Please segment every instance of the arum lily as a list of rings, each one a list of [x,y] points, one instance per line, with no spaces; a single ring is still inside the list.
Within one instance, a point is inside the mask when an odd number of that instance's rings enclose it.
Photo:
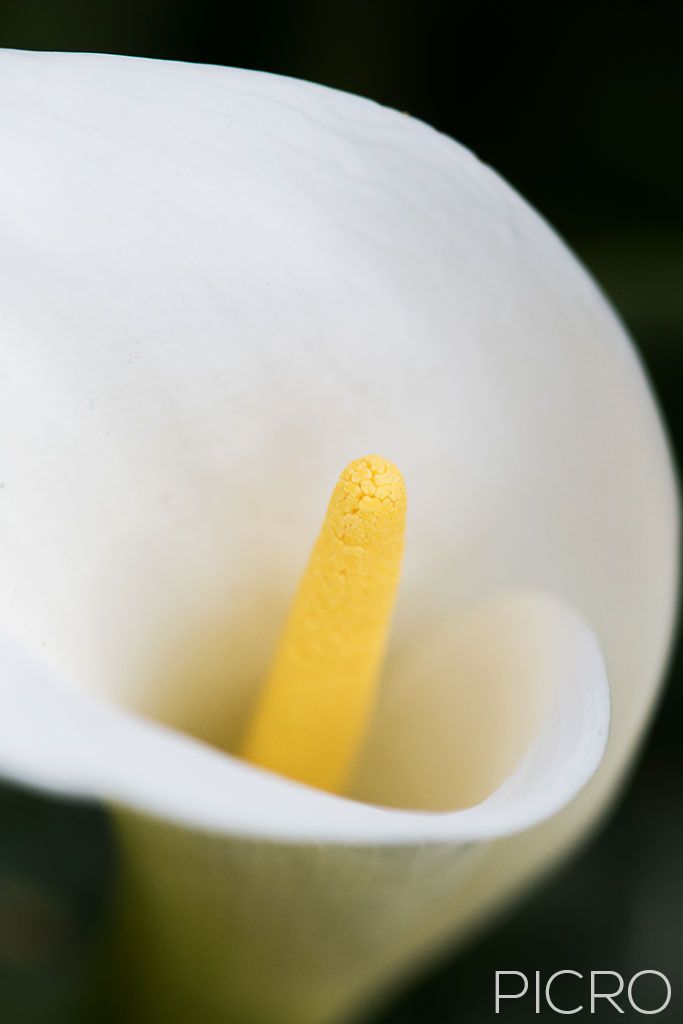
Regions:
[[[7,778],[59,794],[105,801],[118,823],[126,875],[119,908],[130,956],[124,983],[140,1019],[319,1023],[353,1014],[446,941],[461,940],[555,863],[594,825],[622,780],[651,711],[668,644],[675,590],[676,500],[670,459],[655,405],[624,330],[593,282],[549,227],[498,176],[460,146],[406,115],[316,85],[244,71],[113,57],[7,53],[0,64],[2,326],[0,620],[0,768]],[[281,775],[249,746],[249,733],[286,614],[334,480],[349,461],[373,450],[397,462],[408,488],[405,556],[385,662],[346,781],[331,786]]]

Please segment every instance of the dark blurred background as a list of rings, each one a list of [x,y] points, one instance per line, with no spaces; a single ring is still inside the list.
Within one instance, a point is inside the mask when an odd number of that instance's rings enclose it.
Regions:
[[[249,4],[197,0],[0,0],[0,45],[21,48],[102,51],[251,67],[306,78],[366,95],[424,119],[459,139],[494,166],[558,227],[608,292],[637,340],[664,409],[675,449],[683,445],[683,425],[679,401],[683,364],[683,148],[680,141],[683,89],[680,37],[670,16],[676,5],[655,2],[533,3],[449,2],[445,0],[264,0]],[[627,977],[653,967],[668,974],[675,994],[662,1020],[683,1021],[683,833],[682,660],[676,651],[664,703],[628,792],[596,841],[512,916],[458,959],[457,969],[447,960],[367,1024],[475,1024],[493,1019],[493,970],[615,969]],[[4,1024],[70,1024],[78,1019],[92,978],[92,960],[114,857],[107,822],[98,810],[58,804],[6,788],[0,790],[0,1021]],[[520,1006],[513,1011],[517,1024],[557,1017]]]

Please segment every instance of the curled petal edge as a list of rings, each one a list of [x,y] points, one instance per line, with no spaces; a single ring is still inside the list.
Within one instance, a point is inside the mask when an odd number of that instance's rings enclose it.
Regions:
[[[463,810],[430,812],[395,809],[330,795],[257,769],[192,737],[103,702],[67,685],[11,640],[0,638],[0,772],[15,781],[69,797],[95,799],[183,826],[250,838],[264,837],[281,842],[348,843],[466,843],[488,840],[523,831],[555,815],[578,794],[598,769],[605,751],[609,734],[610,700],[605,665],[595,636],[577,613],[551,596],[515,590],[490,599],[469,613],[473,622],[490,624],[478,633],[483,644],[508,636],[538,655],[537,666],[545,675],[547,697],[540,725],[522,761],[502,785],[480,803]]]

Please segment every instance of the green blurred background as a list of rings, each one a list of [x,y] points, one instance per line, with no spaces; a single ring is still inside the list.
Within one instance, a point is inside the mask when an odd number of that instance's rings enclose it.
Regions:
[[[307,78],[360,93],[423,118],[467,144],[502,173],[552,221],[596,275],[634,334],[662,403],[676,450],[683,442],[680,395],[683,361],[683,148],[680,141],[683,86],[680,40],[667,3],[461,3],[444,0],[346,0],[267,0],[245,5],[197,0],[0,0],[0,45],[21,48],[103,51],[252,67]],[[427,977],[411,985],[367,1024],[473,1024],[493,1020],[493,970],[615,969],[626,976],[650,967],[667,973],[673,987],[673,1002],[659,1019],[683,1021],[683,778],[681,658],[676,651],[663,706],[627,794],[594,843],[502,924],[454,962],[447,959]],[[99,1019],[84,1011],[93,977],[93,960],[115,857],[106,818],[96,809],[68,806],[4,787],[0,792],[0,1024],[50,1024]],[[558,1018],[520,1005],[513,1012],[517,1024]]]

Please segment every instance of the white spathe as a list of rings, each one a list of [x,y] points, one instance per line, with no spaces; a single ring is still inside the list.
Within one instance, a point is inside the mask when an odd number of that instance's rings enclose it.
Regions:
[[[592,824],[621,779],[652,706],[670,635],[676,580],[677,507],[670,459],[651,394],[623,329],[586,273],[542,220],[500,179],[466,150],[408,116],[318,86],[251,72],[116,57],[5,53],[0,60],[0,244],[2,389],[0,410],[0,770],[20,782],[110,802],[120,823],[137,917],[129,941],[141,944],[139,1014],[157,1020],[163,990],[180,1019],[318,1022],[351,1011],[445,938],[463,934],[561,856]],[[377,450],[399,464],[410,488],[407,556],[380,703],[351,799],[334,798],[246,766],[226,753],[244,725],[336,475],[351,458]],[[613,698],[610,740],[600,768],[609,717],[605,664]]]

